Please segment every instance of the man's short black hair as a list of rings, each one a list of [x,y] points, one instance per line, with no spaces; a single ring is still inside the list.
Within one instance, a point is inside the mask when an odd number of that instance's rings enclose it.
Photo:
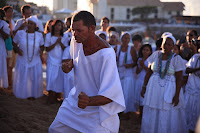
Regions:
[[[21,8],[21,13],[22,11],[23,15],[26,9],[30,9],[31,7],[31,5],[25,4],[27,5],[23,5]]]
[[[85,27],[86,25],[88,28],[93,25],[96,27],[96,21],[94,17],[90,12],[86,11],[79,11],[79,12],[75,14],[72,18],[73,22],[76,22],[82,20]]]
[[[105,16],[100,19],[102,20],[107,20],[109,24],[110,20],[106,17]]]
[[[137,34],[138,35],[134,35],[132,39],[132,41],[138,41],[142,42],[142,36],[141,36]]]
[[[12,9],[13,11],[13,7],[11,6],[6,6],[3,8],[4,12],[7,12],[8,9]]]

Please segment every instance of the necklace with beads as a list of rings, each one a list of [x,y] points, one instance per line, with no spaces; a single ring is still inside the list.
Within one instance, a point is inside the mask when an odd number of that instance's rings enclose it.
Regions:
[[[29,48],[28,39],[28,31],[27,33],[27,37],[26,35],[27,43],[27,56],[28,62],[32,62],[34,54],[35,48],[35,31],[34,34],[34,38],[33,51],[31,57],[29,59],[29,51],[28,46]]]
[[[167,60],[164,71],[162,73],[162,61],[163,53],[160,54],[158,64],[158,69],[161,80],[162,79],[165,77],[168,71],[170,64],[172,58],[173,52],[172,52],[168,55]]]

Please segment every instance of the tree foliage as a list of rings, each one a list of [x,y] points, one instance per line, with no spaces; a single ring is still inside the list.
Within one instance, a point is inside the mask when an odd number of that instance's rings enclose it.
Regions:
[[[132,15],[140,15],[142,19],[145,18],[149,17],[147,16],[153,13],[156,13],[157,11],[157,7],[155,6],[144,6],[142,7],[137,7],[132,9]]]
[[[2,8],[7,5],[7,0],[0,0],[0,8]]]

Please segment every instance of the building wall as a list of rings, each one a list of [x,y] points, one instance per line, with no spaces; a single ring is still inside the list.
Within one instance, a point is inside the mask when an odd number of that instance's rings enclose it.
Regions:
[[[77,10],[77,0],[53,0],[53,7],[54,11],[57,10],[59,10],[65,8],[73,11]]]

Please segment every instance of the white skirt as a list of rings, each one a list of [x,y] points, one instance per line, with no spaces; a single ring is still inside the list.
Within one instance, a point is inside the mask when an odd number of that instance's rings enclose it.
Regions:
[[[192,95],[186,92],[185,95],[186,110],[186,114],[188,129],[192,130],[193,131],[194,131],[199,117],[200,117],[200,94],[196,95]]]
[[[47,76],[46,80],[47,84],[47,91],[51,91],[49,90],[56,92],[56,93],[60,93],[63,92],[64,82],[64,74],[62,70],[61,65],[55,65],[49,62],[47,62],[47,68],[46,72]]]
[[[124,95],[125,102],[126,108],[125,112],[124,110],[125,113],[130,112],[136,112],[138,109],[137,104],[136,106],[135,102],[136,104],[134,96],[135,90],[134,86],[135,82],[133,77],[125,77],[125,78],[121,80],[122,87]]]
[[[41,62],[31,67],[28,67],[19,63],[20,60],[17,60],[15,68],[13,84],[13,92],[16,97],[19,98],[25,99],[31,97],[37,98],[43,95],[43,85],[42,68],[42,64]]]
[[[74,86],[74,73],[73,69],[71,69],[73,70],[68,73],[64,73],[64,93],[63,97],[66,98],[68,97],[69,93]]]
[[[185,112],[183,108],[180,108],[176,109],[172,108],[171,110],[163,110],[147,107],[149,106],[144,106],[143,113],[141,129],[141,133],[188,133],[187,127],[186,125]]]
[[[0,86],[2,89],[2,87],[4,88],[8,88],[8,80],[7,69],[7,65],[6,56],[0,56]]]
[[[134,92],[135,96],[135,101],[138,106],[143,106],[143,101],[144,99],[141,95],[142,88],[144,80],[138,79],[137,80],[135,84],[135,94]]]

